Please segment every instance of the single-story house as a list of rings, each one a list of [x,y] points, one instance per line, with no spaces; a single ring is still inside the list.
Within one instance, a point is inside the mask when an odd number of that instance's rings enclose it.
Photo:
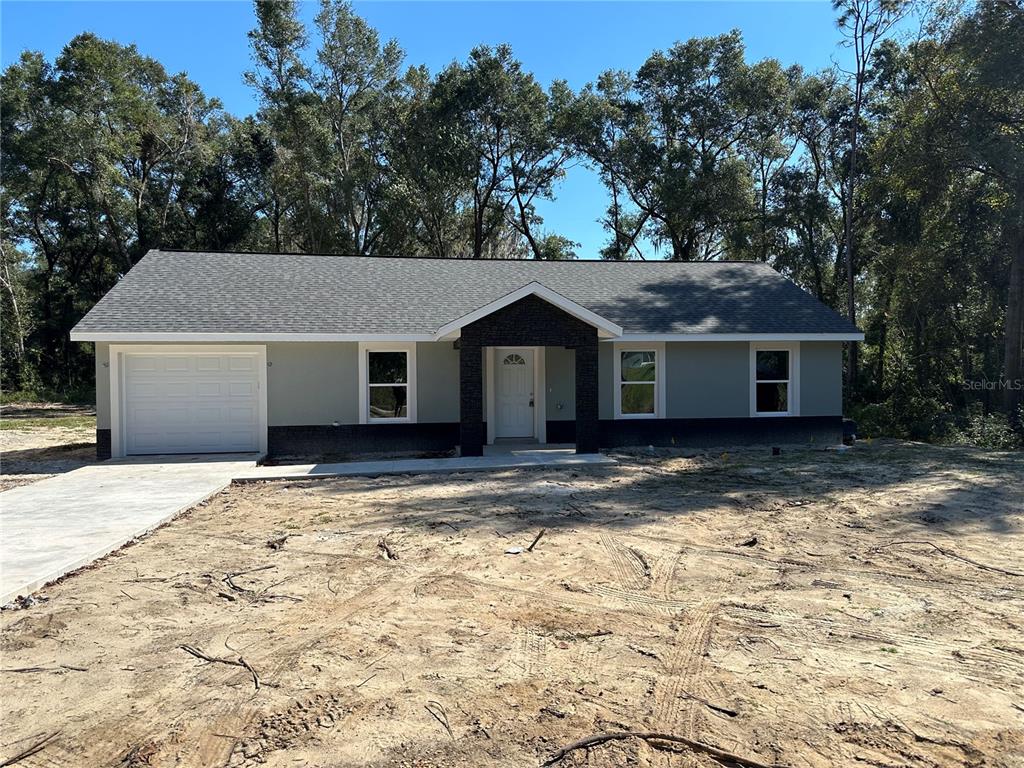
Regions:
[[[480,455],[487,444],[507,442],[574,443],[581,454],[623,445],[713,445],[818,441],[837,444],[842,438],[842,343],[864,339],[855,326],[765,264],[745,262],[639,262],[434,259],[152,250],[73,328],[71,339],[95,343],[98,452],[102,455],[252,451],[271,454],[353,453],[459,449],[463,455]]]

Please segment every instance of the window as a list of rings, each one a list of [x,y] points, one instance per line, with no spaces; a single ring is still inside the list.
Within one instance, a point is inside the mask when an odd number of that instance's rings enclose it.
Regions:
[[[661,418],[664,396],[663,365],[663,346],[622,346],[617,344],[615,350],[615,418]]]
[[[381,419],[408,418],[408,361],[406,352],[379,352],[369,351],[368,356],[369,416],[370,420]]]
[[[393,344],[382,344],[378,345],[360,344],[360,423],[399,421],[415,421],[415,345]]]
[[[503,361],[503,365],[525,365],[525,360],[522,356],[518,354],[513,353],[506,356]]]
[[[798,356],[798,349],[797,345],[779,346],[752,346],[751,353],[754,382],[751,397],[752,401],[751,405],[752,415],[766,416],[775,415],[796,415],[797,411],[796,405],[797,397],[796,376]]]

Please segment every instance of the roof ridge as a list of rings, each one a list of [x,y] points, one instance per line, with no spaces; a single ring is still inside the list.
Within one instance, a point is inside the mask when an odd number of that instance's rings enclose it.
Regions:
[[[453,257],[397,255],[366,255],[346,253],[312,252],[238,251],[220,251],[162,247],[151,249],[147,252],[170,253],[186,253],[203,255],[302,256],[330,258],[377,259],[479,263],[511,263],[554,264],[624,264],[653,265],[657,264],[700,265],[736,264],[765,266],[772,269],[767,263],[758,261],[734,259],[690,261],[679,261],[664,259],[641,260],[637,259],[626,260],[582,259],[548,260],[528,258],[524,259],[480,259]]]

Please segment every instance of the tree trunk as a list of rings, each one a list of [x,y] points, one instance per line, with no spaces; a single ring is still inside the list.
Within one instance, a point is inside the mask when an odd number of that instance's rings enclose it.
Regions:
[[[3,262],[3,267],[4,273],[0,281],[9,295],[13,317],[16,325],[17,337],[16,358],[20,361],[24,358],[25,350],[25,338],[24,327],[18,302],[13,277],[10,270],[7,255],[0,253],[0,258]],[[0,251],[4,247],[0,244]]]
[[[1024,387],[1024,369],[1022,369],[1022,343],[1024,343],[1024,294],[1024,187],[1018,190],[1018,213],[1011,244],[1013,255],[1010,268],[1007,306],[1005,316],[1004,341],[1005,345],[1003,372],[1004,378],[1003,405],[1008,415],[1015,423],[1022,400],[1021,387]]]
[[[858,129],[861,95],[860,74],[858,71],[854,104],[854,111],[851,123],[850,136],[850,177],[848,182],[847,209],[845,220],[845,256],[847,299],[847,312],[850,322],[856,324],[856,313],[854,289],[854,217],[857,161]],[[853,400],[858,368],[858,350],[856,342],[849,342],[849,350],[847,374],[847,385],[849,397]]]
[[[885,357],[887,345],[888,323],[888,318],[891,308],[894,289],[894,278],[890,276],[886,284],[886,292],[882,307],[877,345],[878,349],[878,357],[876,365],[875,385],[879,398],[884,398],[884,389]]]
[[[484,213],[484,209],[478,202],[474,211],[473,253],[472,259],[483,259],[483,230],[484,226],[483,221]]]

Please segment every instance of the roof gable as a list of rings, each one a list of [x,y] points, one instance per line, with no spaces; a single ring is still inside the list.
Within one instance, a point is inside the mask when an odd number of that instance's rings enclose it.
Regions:
[[[435,334],[437,340],[454,339],[462,328],[528,296],[536,296],[582,321],[597,328],[599,337],[604,338],[612,338],[622,336],[623,328],[538,282],[534,281],[478,308],[469,313],[447,323],[438,328]]]

